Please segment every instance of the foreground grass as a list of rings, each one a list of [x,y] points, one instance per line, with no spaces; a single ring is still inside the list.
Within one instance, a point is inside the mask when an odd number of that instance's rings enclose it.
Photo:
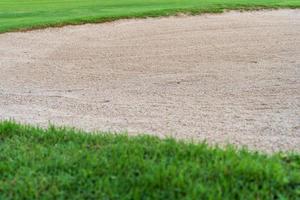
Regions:
[[[209,147],[205,144],[196,144],[180,142],[170,139],[161,140],[155,137],[146,136],[130,137],[123,135],[101,134],[95,135],[83,133],[68,129],[60,129],[51,127],[47,130],[25,126],[18,125],[12,122],[0,122],[0,199],[297,199],[300,194],[300,156],[296,154],[287,155],[277,154],[270,156],[245,150],[236,150],[232,148],[222,149]]]
[[[60,26],[68,24],[79,24],[89,22],[98,22],[109,21],[122,18],[144,17],[151,16],[161,16],[172,15],[179,12],[199,13],[216,12],[221,12],[225,9],[234,10],[241,10],[269,8],[300,8],[300,0],[211,0],[31,0],[27,1],[21,0],[0,0],[0,33],[5,32],[19,30],[25,30],[53,26]]]

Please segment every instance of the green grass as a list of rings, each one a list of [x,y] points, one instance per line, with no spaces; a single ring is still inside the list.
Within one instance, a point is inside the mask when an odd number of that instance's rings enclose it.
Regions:
[[[9,31],[24,30],[54,26],[60,26],[68,24],[80,24],[89,22],[93,23],[114,20],[122,18],[132,18],[139,17],[172,15],[181,12],[186,12],[191,14],[212,12],[222,12],[224,9],[229,10],[241,10],[269,8],[300,8],[300,0],[25,0],[0,0],[0,33]]]
[[[204,143],[198,144],[146,136],[129,137],[125,135],[118,135],[101,133],[96,135],[76,131],[76,130],[51,127],[46,130],[7,122],[0,122],[0,199],[115,199],[231,199],[299,199],[300,193],[300,154],[276,154],[270,155],[244,150],[237,150],[231,147],[223,149],[208,146]]]

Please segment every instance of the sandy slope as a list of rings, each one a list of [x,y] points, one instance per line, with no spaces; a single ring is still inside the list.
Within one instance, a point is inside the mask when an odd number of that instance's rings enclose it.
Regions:
[[[104,130],[121,131],[126,130],[132,133],[148,133],[162,136],[171,135],[180,138],[206,139],[211,142],[224,143],[228,142],[240,145],[247,145],[251,148],[269,151],[288,150],[300,151],[300,10],[281,10],[244,13],[231,12],[224,14],[140,20],[125,20],[112,23],[54,28],[23,33],[9,33],[0,35],[0,119],[13,118],[22,122],[38,124],[44,126],[51,122],[56,124],[74,126],[90,130]]]

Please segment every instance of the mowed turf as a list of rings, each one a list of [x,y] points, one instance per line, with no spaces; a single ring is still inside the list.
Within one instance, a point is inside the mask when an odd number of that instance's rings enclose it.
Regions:
[[[52,26],[59,26],[69,24],[79,24],[89,22],[100,22],[113,20],[123,18],[172,15],[181,12],[185,12],[193,14],[197,13],[216,12],[221,12],[226,9],[231,10],[231,9],[235,10],[271,8],[300,8],[300,0],[213,0],[25,0],[0,0],[0,33],[9,31],[22,30]]]
[[[64,129],[52,127],[46,130],[20,125],[8,121],[0,123],[0,199],[136,199],[298,199],[300,194],[300,154],[290,154],[286,155],[280,154],[269,155],[241,150],[236,150],[230,147],[223,149],[208,146],[204,143],[198,144],[146,136],[129,137],[125,135],[103,134],[105,133],[93,134],[81,132],[70,129]]]

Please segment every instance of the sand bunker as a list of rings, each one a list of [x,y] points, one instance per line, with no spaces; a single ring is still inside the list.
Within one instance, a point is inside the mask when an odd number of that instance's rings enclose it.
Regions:
[[[123,20],[111,23],[53,28],[22,33],[8,33],[0,35],[0,119],[12,118],[22,122],[47,126],[49,122],[60,125],[74,126],[88,130],[119,131],[127,131],[132,134],[145,133],[162,136],[173,136],[179,138],[202,139],[223,144],[228,142],[270,152],[282,150],[300,150],[300,10],[279,10],[241,13],[233,12],[225,14],[175,17],[140,20]]]

